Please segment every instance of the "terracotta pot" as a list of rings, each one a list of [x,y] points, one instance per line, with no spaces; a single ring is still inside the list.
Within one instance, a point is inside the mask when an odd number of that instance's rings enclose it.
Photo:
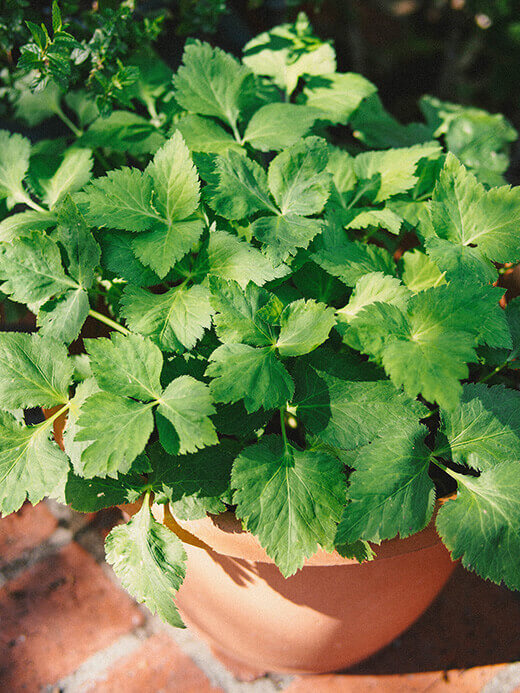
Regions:
[[[266,672],[301,673],[322,673],[344,669],[366,658],[389,643],[412,624],[428,607],[447,581],[455,566],[435,530],[433,519],[426,529],[412,537],[383,542],[376,550],[376,560],[363,564],[320,550],[305,562],[303,569],[286,580],[254,536],[242,530],[240,523],[231,512],[195,521],[176,521],[167,506],[155,504],[152,508],[153,514],[183,540],[188,557],[186,578],[175,600],[186,623],[209,643],[217,657],[242,678],[253,678]],[[66,418],[65,414],[54,422],[54,434],[59,445],[63,447],[62,432]],[[120,506],[127,518],[139,510],[139,503]],[[53,412],[45,409],[46,417]]]
[[[285,580],[255,537],[244,531],[232,513],[189,522],[174,520],[167,507],[155,505],[153,515],[183,538],[188,556],[187,574],[176,600],[186,624],[208,642],[216,655],[243,678],[267,672],[302,673],[320,673],[344,669],[369,656],[389,643],[412,624],[428,607],[447,581],[455,566],[432,525],[410,538],[383,542],[374,561],[362,564],[320,550],[306,562],[302,570],[292,577]],[[132,515],[138,506],[128,509]]]

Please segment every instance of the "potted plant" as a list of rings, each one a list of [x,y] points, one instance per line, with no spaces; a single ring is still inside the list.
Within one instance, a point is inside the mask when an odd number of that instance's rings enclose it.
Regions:
[[[37,333],[0,333],[0,511],[5,515],[50,495],[85,513],[128,503],[130,519],[107,535],[107,558],[129,593],[171,624],[193,623],[224,654],[248,666],[287,671],[324,671],[344,667],[382,647],[420,615],[444,584],[457,560],[486,579],[520,589],[520,398],[516,368],[520,340],[520,301],[499,306],[503,290],[496,286],[501,265],[520,261],[520,189],[504,185],[508,145],[515,133],[503,117],[426,98],[421,105],[426,122],[402,125],[386,112],[372,84],[359,75],[337,72],[333,48],[313,35],[304,15],[295,24],[278,27],[247,44],[242,61],[201,41],[189,41],[172,83],[155,83],[154,122],[140,139],[127,135],[130,114],[79,120],[84,111],[68,96],[68,107],[79,115],[72,145],[47,158],[52,147],[3,130],[0,134],[0,191],[8,209],[0,225],[0,291],[37,314]],[[84,337],[86,320],[111,329],[110,337]],[[43,406],[48,418],[35,425],[25,424],[24,411]]]

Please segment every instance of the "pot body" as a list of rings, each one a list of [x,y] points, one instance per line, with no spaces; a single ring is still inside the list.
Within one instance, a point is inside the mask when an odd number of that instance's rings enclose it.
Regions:
[[[188,534],[186,548],[188,559],[186,578],[176,598],[176,602],[186,623],[196,631],[209,643],[216,654],[235,669],[290,673],[321,673],[344,669],[369,656],[389,643],[415,621],[431,603],[451,575],[454,565],[432,526],[409,539],[384,542],[379,548],[376,560],[363,564],[319,551],[295,576],[285,579],[254,538],[241,530],[233,517],[220,516],[197,521],[179,523]]]

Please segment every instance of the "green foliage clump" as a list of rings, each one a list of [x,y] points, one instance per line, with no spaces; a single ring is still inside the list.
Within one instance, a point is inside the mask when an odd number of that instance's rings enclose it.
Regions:
[[[183,581],[185,555],[179,539],[152,518],[149,498],[168,504],[179,518],[196,519],[230,509],[259,540],[285,576],[293,575],[319,547],[363,560],[372,558],[375,543],[420,532],[432,519],[436,494],[458,489],[437,513],[437,529],[453,556],[484,577],[520,590],[520,402],[516,371],[520,342],[520,302],[500,308],[501,289],[495,285],[501,263],[520,262],[520,189],[504,184],[508,145],[516,134],[503,117],[424,99],[425,122],[401,125],[384,109],[373,84],[357,74],[337,72],[332,45],[315,38],[304,15],[293,25],[278,27],[248,43],[241,61],[201,41],[187,41],[182,64],[171,80],[165,67],[143,62],[137,100],[148,106],[149,118],[121,109],[103,120],[90,100],[78,93],[54,96],[54,112],[65,104],[75,115],[71,138],[34,144],[18,134],[0,133],[0,192],[4,212],[0,227],[0,291],[37,314],[37,332],[0,334],[0,509],[5,515],[48,494],[86,512],[144,497],[143,509],[126,525],[115,528],[107,540],[107,556],[129,592],[172,624],[181,624],[170,597]],[[26,425],[22,410],[40,406],[54,411],[42,424]],[[67,414],[62,451],[52,439],[53,421]],[[19,108],[30,118],[34,94]],[[92,338],[94,324],[112,331]],[[50,116],[42,104],[38,118]]]

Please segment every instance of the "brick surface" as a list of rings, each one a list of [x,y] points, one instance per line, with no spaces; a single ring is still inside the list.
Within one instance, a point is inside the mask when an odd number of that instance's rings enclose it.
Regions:
[[[216,693],[223,689],[213,687],[205,675],[188,656],[184,654],[168,635],[161,633],[153,636],[137,651],[117,662],[105,677],[99,680],[94,680],[84,687],[85,693],[143,693],[147,692],[176,693]]]
[[[334,675],[320,676],[300,677],[287,689],[287,693],[480,693],[485,684],[494,678],[506,665],[487,666],[464,671],[428,672],[412,674],[399,674],[387,676]]]
[[[0,568],[22,555],[25,551],[34,548],[47,539],[57,527],[57,521],[44,504],[40,503],[34,507],[26,503],[18,512],[2,519],[0,523]]]
[[[129,597],[115,586],[91,557],[74,542],[5,585],[0,593],[0,691],[37,691],[71,673],[87,658],[142,622],[142,613]]]

